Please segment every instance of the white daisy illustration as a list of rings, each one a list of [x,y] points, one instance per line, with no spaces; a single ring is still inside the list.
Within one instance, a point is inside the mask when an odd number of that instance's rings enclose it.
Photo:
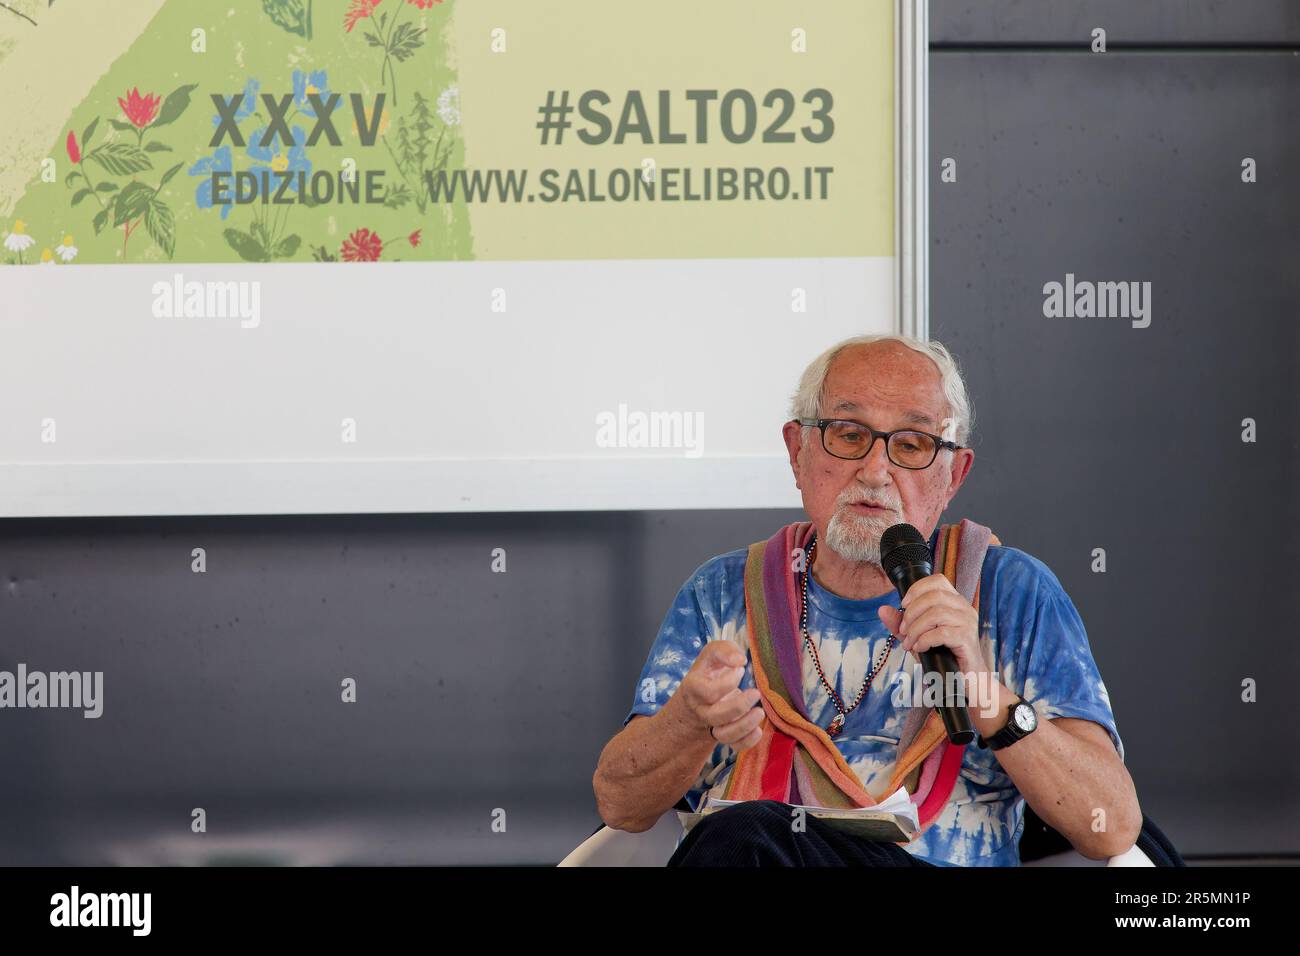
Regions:
[[[35,244],[35,239],[27,233],[25,223],[21,220],[16,220],[11,230],[4,240],[4,246],[8,251],[20,254]]]
[[[64,236],[62,243],[56,247],[55,251],[59,256],[63,262],[70,262],[75,258],[78,252],[77,248],[73,243],[73,236],[70,234]]]

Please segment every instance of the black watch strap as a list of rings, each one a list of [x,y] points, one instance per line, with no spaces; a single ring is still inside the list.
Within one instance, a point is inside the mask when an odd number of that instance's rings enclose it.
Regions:
[[[979,736],[979,744],[982,749],[999,750],[1021,739],[1033,731],[1024,731],[1019,727],[1014,719],[1014,711],[1023,704],[1029,703],[1022,698],[1018,698],[1010,706],[1007,711],[1007,720],[1003,728],[987,739]]]

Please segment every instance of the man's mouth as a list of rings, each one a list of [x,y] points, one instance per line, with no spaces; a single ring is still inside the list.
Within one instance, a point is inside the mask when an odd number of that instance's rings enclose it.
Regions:
[[[889,512],[891,509],[885,506],[866,502],[856,502],[851,505],[852,509],[860,513],[869,514],[881,514]]]

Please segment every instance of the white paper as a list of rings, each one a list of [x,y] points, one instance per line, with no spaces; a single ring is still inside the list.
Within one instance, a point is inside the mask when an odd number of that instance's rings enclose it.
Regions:
[[[833,815],[837,817],[848,818],[883,813],[888,813],[905,819],[910,823],[913,830],[919,829],[918,810],[910,795],[904,787],[900,788],[875,806],[863,808],[830,808],[802,805],[791,805],[803,809],[813,816]],[[719,810],[744,801],[716,799],[710,796],[700,810],[700,814]]]

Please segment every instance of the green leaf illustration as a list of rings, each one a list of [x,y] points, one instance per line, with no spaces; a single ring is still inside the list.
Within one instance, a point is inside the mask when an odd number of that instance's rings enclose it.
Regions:
[[[99,119],[97,116],[88,125],[83,132],[81,143],[81,149],[84,154],[96,129]]]
[[[262,5],[264,10],[273,22],[290,33],[311,39],[311,0],[263,0]]]
[[[175,121],[189,105],[191,92],[196,89],[198,84],[188,84],[178,88],[168,95],[162,104],[157,117],[149,128],[153,128],[167,125]]]
[[[145,152],[152,152],[173,151],[171,147],[156,141],[152,141],[144,146]]]
[[[96,214],[92,222],[96,236],[101,232],[107,221],[111,207],[106,207]]]
[[[413,55],[423,44],[422,36],[425,32],[425,28],[417,28],[410,22],[399,24],[390,40],[388,53],[396,60],[403,62]]]
[[[145,228],[151,237],[167,254],[169,259],[173,257],[175,244],[175,222],[173,214],[169,207],[155,196],[150,201],[145,210],[144,220]]]
[[[247,233],[232,228],[224,230],[224,236],[229,244],[244,261],[256,262],[267,262],[269,258],[266,251],[260,243]]]
[[[78,178],[84,178],[82,173],[78,170],[73,169],[65,178],[65,185],[70,188],[71,188],[73,181]]]
[[[71,202],[71,206],[75,206],[88,196],[92,194],[92,190],[88,188],[81,188],[74,196]]]
[[[184,164],[177,164],[166,171],[161,178],[158,189],[161,190],[164,185],[180,171]]]
[[[250,231],[255,242],[265,251],[270,245],[270,237],[264,224],[261,221],[253,223]]]
[[[102,181],[95,186],[96,191],[101,193],[108,192],[114,192],[119,188],[118,185],[110,181]]]
[[[112,143],[101,147],[92,152],[88,156],[106,169],[110,174],[124,176],[152,168],[152,164],[147,155],[139,147],[126,143]]]
[[[277,244],[274,250],[274,257],[283,259],[292,257],[300,246],[301,238],[298,234],[287,236]]]
[[[413,198],[410,189],[404,184],[400,184],[386,192],[383,205],[389,208],[400,208],[410,202]]]
[[[120,131],[128,131],[132,132],[136,131],[136,127],[132,123],[112,118],[109,121],[114,128]]]
[[[127,184],[114,198],[112,204],[114,228],[138,218],[144,213],[152,198],[154,192],[152,188],[143,183],[133,182]]]

